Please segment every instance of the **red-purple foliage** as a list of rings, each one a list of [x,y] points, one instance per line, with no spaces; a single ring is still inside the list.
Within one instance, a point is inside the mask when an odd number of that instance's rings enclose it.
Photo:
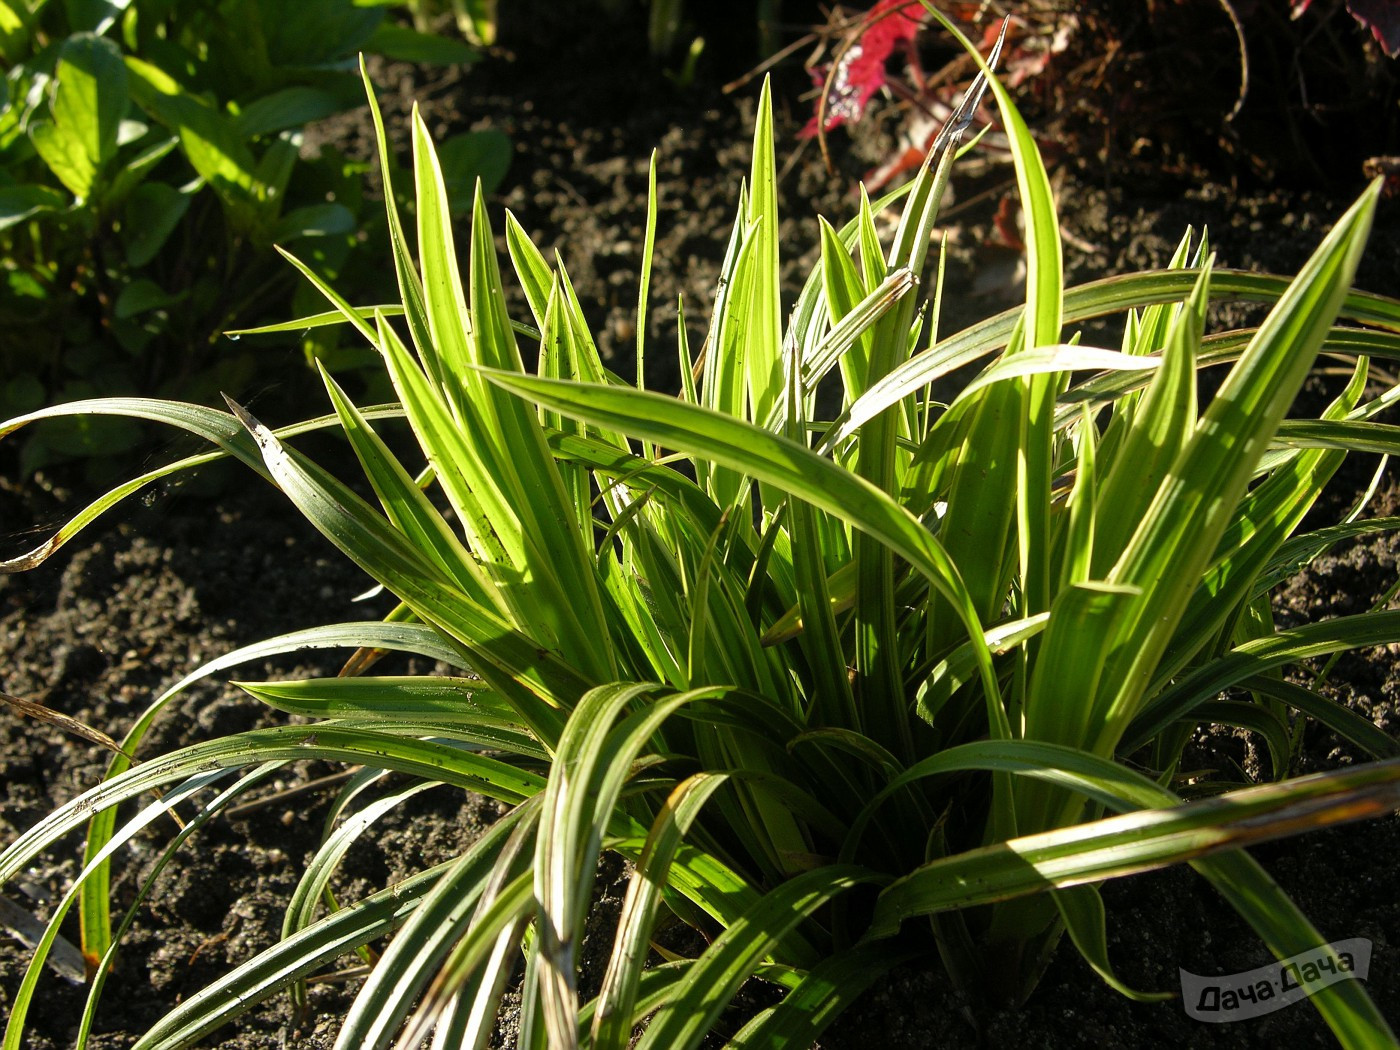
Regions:
[[[1400,0],[1347,0],[1346,7],[1355,20],[1365,28],[1369,29],[1387,56],[1393,58],[1400,56]],[[1312,0],[1294,0],[1291,11],[1293,18],[1299,18],[1310,6]]]
[[[923,8],[916,0],[879,0],[866,17],[864,26],[858,38],[837,60],[834,77],[830,75],[830,67],[817,67],[811,70],[816,85],[825,91],[830,83],[823,108],[819,103],[818,112],[822,117],[821,130],[828,131],[844,123],[858,121],[872,96],[886,83],[886,62],[897,46],[913,40],[923,22]],[[819,117],[814,115],[799,135],[805,139],[818,134]]]

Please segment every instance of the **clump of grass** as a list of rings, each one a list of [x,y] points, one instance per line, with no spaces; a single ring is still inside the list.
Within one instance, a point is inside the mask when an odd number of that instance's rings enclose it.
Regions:
[[[98,411],[163,421],[208,438],[220,451],[154,471],[105,496],[18,568],[39,562],[110,504],[166,474],[231,454],[271,480],[336,545],[400,602],[385,620],[300,631],[230,655],[190,677],[309,645],[359,648],[340,678],[240,685],[256,700],[314,721],[203,742],[134,766],[119,756],[107,781],[43,820],[0,855],[0,880],[85,823],[88,863],[49,928],[80,900],[85,950],[96,974],[82,1037],[120,939],[108,916],[107,862],[135,832],[175,806],[194,813],[156,870],[202,825],[286,762],[313,758],[364,766],[336,805],[342,814],[290,903],[283,939],[177,1006],[136,1045],[184,1047],[255,1004],[392,932],[342,1027],[339,1046],[485,1046],[505,990],[519,985],[519,1046],[628,1047],[695,1047],[746,980],[771,981],[783,994],[734,1037],[739,1046],[801,1046],[899,962],[934,951],[972,997],[1024,998],[1063,933],[1106,980],[1134,997],[1109,966],[1099,881],[1169,864],[1188,862],[1220,890],[1280,958],[1319,947],[1322,937],[1241,846],[1390,809],[1400,793],[1396,744],[1363,719],[1278,676],[1277,668],[1313,655],[1400,639],[1400,613],[1374,612],[1282,631],[1273,625],[1268,590],[1332,543],[1396,521],[1357,521],[1297,536],[1303,516],[1349,451],[1400,449],[1396,429],[1370,421],[1398,392],[1367,398],[1368,357],[1400,354],[1400,303],[1349,290],[1378,199],[1371,185],[1293,280],[1218,269],[1204,239],[1185,238],[1170,268],[1063,288],[1058,228],[1046,173],[1025,125],[989,71],[979,80],[912,182],[838,228],[820,221],[821,256],[794,304],[780,300],[774,154],[767,89],[703,354],[678,346],[684,389],[677,398],[623,384],[604,369],[567,275],[508,217],[508,253],[531,316],[510,317],[485,204],[478,192],[460,263],[441,174],[425,124],[415,118],[417,258],[392,202],[388,214],[402,305],[359,310],[322,285],[335,311],[381,354],[399,403],[360,409],[326,376],[333,414],[275,431],[246,412],[135,399],[66,405],[7,422],[0,434],[49,416]],[[920,307],[938,204],[982,92],[993,93],[1010,137],[1027,227],[1026,304],[951,336],[938,330],[940,288]],[[430,782],[485,793],[513,809],[458,858],[352,903],[326,896],[338,862],[374,821]],[[1269,745],[1271,784],[1183,784],[1180,756],[1197,726],[1216,723],[1250,728]],[[600,991],[581,1002],[576,957],[601,851],[630,862],[633,877]],[[1379,759],[1328,775],[1283,780],[1301,718],[1317,718]],[[1374,1046],[1394,1039],[1360,983],[1323,988],[1311,999],[1346,1046]],[[1318,419],[1283,418],[1320,351],[1355,359],[1353,380]],[[292,447],[297,433],[339,428],[375,492],[371,503]],[[648,966],[649,943],[664,913],[703,932],[704,951]],[[459,669],[452,677],[369,675],[377,650],[420,652]],[[1206,334],[1207,307],[1221,297],[1269,304],[1258,328]],[[1127,316],[1121,348],[1082,347],[1067,329],[1108,313]],[[18,1045],[48,940],[15,1000],[5,1045]],[[945,405],[929,394],[930,383],[978,361],[985,367]],[[817,387],[829,378],[842,389],[838,418],[814,419]],[[374,427],[408,426],[419,452],[396,458]],[[1218,394],[1198,405],[1196,371],[1228,363]],[[181,683],[156,700],[122,743],[129,752]],[[652,190],[639,312],[644,315],[657,201]],[[877,213],[901,211],[891,243],[877,236]],[[164,791],[119,825],[118,806]],[[537,346],[538,369],[527,372],[521,341]]]

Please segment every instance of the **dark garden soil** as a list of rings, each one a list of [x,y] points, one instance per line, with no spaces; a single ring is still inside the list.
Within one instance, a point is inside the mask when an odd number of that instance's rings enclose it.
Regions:
[[[657,147],[660,211],[646,372],[650,386],[676,387],[674,300],[683,293],[692,348],[700,345],[741,176],[747,166],[756,83],[727,96],[712,86],[741,70],[748,43],[711,33],[713,66],[684,91],[648,62],[640,38],[576,14],[530,19],[503,3],[502,36],[512,49],[466,70],[376,69],[396,143],[406,145],[406,110],[416,98],[434,135],[486,125],[505,129],[516,143],[512,170],[491,206],[494,221],[508,206],[546,252],[559,248],[612,368],[631,373],[648,154]],[[238,646],[302,627],[384,615],[383,600],[355,601],[368,584],[270,488],[247,473],[224,467],[203,483],[167,488],[123,506],[36,572],[0,578],[0,687],[120,738],[150,698],[201,662]],[[284,905],[319,837],[332,790],[283,794],[213,822],[163,876],[133,929],[98,1014],[93,1047],[123,1048],[168,1008],[278,937]],[[1229,183],[1238,172],[1215,168],[1218,181],[1125,180],[1099,165],[1056,166],[1070,280],[1165,263],[1187,224],[1207,225],[1223,264],[1292,273],[1364,183],[1359,170],[1320,189]],[[1333,1039],[1306,1003],[1255,1021],[1209,1027],[1187,1018],[1179,1001],[1140,1006],[1107,989],[1067,942],[1060,945],[1042,985],[1022,1010],[982,1019],[985,1045],[1003,1047],[1327,1047]],[[1369,990],[1393,1024],[1400,1023],[1400,821],[1393,817],[1260,847],[1255,853],[1328,938],[1368,937],[1374,944]],[[1179,967],[1200,974],[1245,971],[1270,961],[1260,942],[1196,874],[1175,869],[1106,884],[1111,957],[1128,983],[1151,991],[1176,988]],[[6,842],[98,780],[107,762],[102,749],[46,725],[0,711],[0,837]],[[419,797],[353,852],[338,891],[348,900],[454,854],[500,812],[494,803],[440,789]],[[973,1047],[979,1038],[933,964],[900,969],[833,1028],[821,1046]],[[1013,257],[992,241],[992,219],[1010,169],[998,166],[955,184],[945,332],[1014,303]],[[854,139],[832,136],[837,175],[828,175],[811,143],[782,178],[785,257],[794,283],[815,258],[816,214],[842,220],[853,211],[852,180],[889,155],[890,127],[877,118]],[[1297,624],[1370,608],[1396,579],[1400,539],[1390,536],[1336,548],[1276,596],[1279,621]],[[20,478],[7,461],[0,479],[0,555],[35,546],[97,491],[76,469]],[[339,979],[313,984],[309,1016],[298,1024],[280,996],[212,1037],[203,1045],[240,1048],[329,1046],[356,981],[353,957]],[[277,721],[220,676],[192,688],[158,723],[142,755]],[[1400,646],[1349,653],[1333,668],[1325,690],[1390,731],[1400,730]],[[30,1047],[70,1046],[85,993],[78,980],[50,973],[34,1009]],[[295,350],[271,348],[261,387],[269,423],[289,422],[322,402],[306,377],[295,377]],[[79,841],[5,888],[8,908],[45,916],[78,870]],[[1377,292],[1400,294],[1400,201],[1385,202],[1359,283]],[[789,156],[805,117],[805,73],[791,65],[776,77],[779,158]],[[129,902],[169,830],[158,827],[118,862],[113,894]],[[1344,514],[1377,466],[1361,457],[1334,483],[1315,524]],[[241,679],[335,673],[334,656],[300,655],[238,669]],[[1295,773],[1335,767],[1363,757],[1313,728]],[[30,952],[0,931],[0,1013],[7,1014]],[[1251,768],[1252,742],[1228,736],[1201,740],[1203,761]],[[370,154],[366,121],[354,117],[320,128],[312,139]],[[1400,514],[1400,476],[1391,473],[1367,514]],[[622,872],[607,864],[599,931],[618,904]],[[288,790],[336,771],[311,765],[286,769],[278,786]],[[151,463],[188,449],[152,443]],[[1307,396],[1320,398],[1337,380],[1319,375]]]

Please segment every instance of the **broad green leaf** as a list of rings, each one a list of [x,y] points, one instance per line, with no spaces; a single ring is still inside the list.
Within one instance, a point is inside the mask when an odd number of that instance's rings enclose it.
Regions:
[[[126,56],[125,64],[130,76],[132,98],[158,121],[179,135],[182,148],[194,169],[214,190],[227,209],[234,227],[248,233],[254,229],[265,204],[255,160],[232,120],[217,112],[202,100],[186,91],[178,82],[158,67],[134,56]]]
[[[160,182],[151,181],[140,184],[126,199],[124,234],[126,241],[126,261],[131,267],[140,268],[146,266],[160,253],[167,240],[188,210],[192,194]]]
[[[64,210],[68,204],[68,200],[61,193],[47,186],[22,184],[0,186],[0,232],[36,215]]]
[[[29,135],[35,149],[51,171],[80,202],[85,202],[91,193],[97,178],[97,168],[85,152],[81,139],[63,127],[48,121],[34,121],[29,128]]]
[[[363,46],[365,51],[398,61],[418,64],[464,66],[473,63],[479,56],[478,50],[465,42],[436,34],[419,32],[409,27],[385,23],[379,25]]]
[[[313,87],[300,85],[285,88],[257,98],[239,111],[234,120],[234,128],[245,139],[252,139],[289,129],[297,129],[332,115],[342,108],[338,100],[332,93]]]
[[[437,148],[453,215],[465,215],[469,210],[476,183],[479,179],[484,192],[493,193],[500,187],[509,169],[512,157],[512,146],[509,136],[497,128],[460,133],[444,140]]]
[[[67,38],[59,52],[51,108],[54,123],[37,135],[39,125],[34,128],[34,143],[59,178],[80,199],[87,198],[116,151],[119,125],[128,107],[127,75],[118,45],[96,34],[79,32]],[[67,164],[54,165],[60,154]]]
[[[454,8],[458,25],[466,39],[487,47],[496,44],[498,0],[454,0]]]
[[[356,53],[364,50],[376,31],[387,19],[383,6],[359,4],[346,5],[340,0],[302,0],[290,6],[279,0],[253,0],[253,5],[263,25],[269,63],[274,69],[289,67],[294,70],[319,67],[341,61],[352,60]]]
[[[28,0],[0,0],[0,58],[9,63],[17,64],[27,56],[31,29],[35,14],[35,6]]]
[[[253,232],[259,246],[270,243],[270,226],[275,229],[274,221],[280,216],[293,171],[299,159],[299,139],[291,132],[283,132],[270,141],[254,165],[254,192],[259,208],[259,223]]]
[[[124,159],[119,169],[115,171],[103,196],[104,206],[113,208],[124,205],[136,191],[146,184],[147,176],[180,142],[174,135],[160,138],[133,157]],[[201,186],[197,180],[180,191],[192,196]]]
[[[302,238],[346,235],[354,232],[357,226],[355,215],[346,206],[336,203],[327,203],[298,208],[282,216],[273,227],[269,235],[270,239],[280,244],[286,244]]]
[[[185,297],[185,293],[177,294],[168,293],[153,281],[143,278],[139,278],[123,287],[113,304],[113,312],[115,317],[122,320],[153,310],[169,306],[180,301]]]

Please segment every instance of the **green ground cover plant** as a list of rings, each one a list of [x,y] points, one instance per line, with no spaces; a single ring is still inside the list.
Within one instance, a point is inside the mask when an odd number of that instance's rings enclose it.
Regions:
[[[404,0],[405,5],[412,15],[416,27],[423,32],[429,31],[436,20],[449,13],[466,39],[482,46],[492,46],[496,41],[498,28],[497,9],[497,0]]]
[[[466,43],[397,25],[387,4],[365,5],[346,0],[299,0],[291,18],[286,5],[265,0],[155,0],[85,3],[50,0],[0,0],[0,56],[8,65],[0,117],[0,342],[0,414],[7,416],[53,401],[161,387],[168,396],[215,398],[219,389],[242,389],[255,369],[254,353],[219,341],[223,329],[288,317],[311,292],[277,261],[272,244],[293,245],[320,274],[359,294],[374,295],[374,272],[353,249],[363,241],[377,259],[385,242],[377,205],[367,205],[363,188],[366,166],[329,147],[313,158],[301,156],[304,127],[363,103],[354,57],[360,51],[417,62],[468,63],[479,53]],[[33,439],[24,452],[27,470],[62,456],[110,454],[128,448],[139,431],[127,420],[72,421]],[[497,183],[510,157],[504,134],[484,131],[458,136],[445,152],[450,169],[469,186],[478,174]],[[309,354],[331,355],[334,331],[325,328],[306,344]]]
[[[283,939],[176,1006],[136,1046],[186,1047],[274,993],[305,1001],[304,981],[349,952],[380,952],[339,1033],[339,1047],[487,1045],[505,992],[518,987],[519,1047],[629,1047],[699,1046],[744,983],[757,977],[781,993],[731,1036],[736,1047],[806,1046],[868,987],[903,961],[936,953],[973,1002],[1025,999],[1064,933],[1105,980],[1136,997],[1112,972],[1098,882],[1168,864],[1189,863],[1235,907],[1279,958],[1320,948],[1324,939],[1241,846],[1392,809],[1400,798],[1400,746],[1369,722],[1280,674],[1305,658],[1400,640],[1400,613],[1375,611],[1281,631],[1273,624],[1269,591],[1337,541],[1400,524],[1361,516],[1301,534],[1302,519],[1348,453],[1400,451],[1400,429],[1375,420],[1400,394],[1369,383],[1369,360],[1400,357],[1400,302],[1351,290],[1381,187],[1370,185],[1293,279],[1217,268],[1204,235],[1186,237],[1170,267],[1064,288],[1054,200],[1032,137],[1002,87],[984,70],[913,181],[838,227],[819,221],[821,256],[793,303],[781,298],[772,120],[766,88],[705,345],[694,353],[679,325],[680,396],[624,384],[604,369],[561,259],[548,260],[509,216],[505,242],[530,315],[511,317],[484,198],[478,191],[460,258],[443,176],[424,122],[413,123],[415,230],[385,194],[399,305],[356,308],[295,258],[332,310],[380,354],[399,400],[359,408],[327,373],[331,414],[273,430],[232,400],[226,410],[148,399],[108,399],[42,409],[0,424],[0,437],[38,421],[94,413],[161,421],[208,439],[216,450],[150,471],[95,501],[46,545],[3,566],[32,569],[117,501],[170,474],[231,455],[271,482],[399,604],[381,621],[336,624],[270,639],[200,667],[155,700],[123,739],[106,781],[47,817],[0,853],[0,882],[85,826],[85,868],[55,913],[13,1006],[3,1046],[19,1047],[50,943],[75,903],[93,980],[79,1041],[84,1043],[123,932],[202,826],[290,762],[317,758],[362,767],[334,804],[338,815],[288,907]],[[932,235],[945,186],[983,92],[993,94],[1013,149],[1028,246],[1026,304],[955,334],[940,332],[941,256]],[[458,857],[354,902],[331,893],[340,860],[383,814],[432,784],[478,791],[512,809]],[[239,684],[252,697],[299,720],[132,761],[154,719],[191,681],[308,646],[355,650],[338,678]],[[629,861],[632,880],[604,971],[581,997],[579,951],[601,851]],[[1200,725],[1243,726],[1265,742],[1270,768],[1246,786],[1182,767],[1183,750]],[[173,810],[185,818],[124,916],[110,913],[110,858]],[[1359,982],[1342,981],[1310,999],[1346,1047],[1393,1045],[1395,1037]],[[1287,777],[1305,718],[1353,740],[1376,761],[1325,775]],[[338,430],[358,458],[372,501],[294,448],[298,434]],[[1285,417],[1321,353],[1353,361],[1351,382],[1313,418]],[[378,653],[421,653],[454,670],[425,678],[373,674]],[[1208,331],[1211,302],[1261,302],[1268,316],[1248,330]],[[1119,349],[1082,345],[1073,327],[1108,314],[1125,318]],[[643,356],[656,199],[650,196],[637,353]],[[375,428],[408,426],[416,451],[396,456]],[[1204,368],[1225,372],[1213,396],[1197,393]],[[897,212],[894,235],[882,241],[876,216]]]

